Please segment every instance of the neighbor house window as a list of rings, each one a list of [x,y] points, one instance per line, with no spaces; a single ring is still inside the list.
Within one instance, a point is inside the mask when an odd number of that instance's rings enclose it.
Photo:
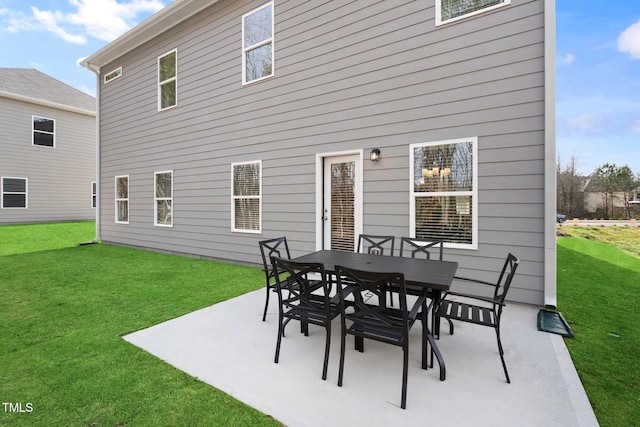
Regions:
[[[97,184],[96,182],[92,182],[91,185],[91,206],[92,208],[96,208],[97,204]]]
[[[1,207],[5,209],[14,208],[27,208],[27,178],[2,177],[1,186],[1,191],[2,195],[1,202]]]
[[[172,214],[173,204],[173,171],[166,171],[162,172],[156,172],[154,181],[155,183],[155,193],[154,197],[155,203],[155,225],[160,226],[167,226],[169,227],[173,225],[173,218]]]
[[[115,222],[127,224],[129,223],[129,176],[115,176]]]
[[[33,128],[33,145],[51,147],[55,147],[55,121],[52,119],[36,116],[32,116]]]
[[[510,4],[510,0],[436,0],[436,25],[453,21],[494,9]]]
[[[411,163],[410,168],[410,232],[413,237],[427,239],[431,238],[444,240],[446,247],[477,249],[477,137],[460,139],[427,143],[414,144],[410,146]]]
[[[118,78],[122,76],[122,66],[111,72],[106,74],[104,77],[104,82],[105,84]]]
[[[177,50],[174,50],[158,58],[158,109],[162,110],[173,107],[177,105]]]
[[[232,231],[261,233],[261,187],[262,183],[261,176],[262,161],[252,161],[252,162],[236,163],[232,164],[232,199],[231,203],[232,209],[231,215],[232,225]]]
[[[274,12],[273,1],[242,16],[243,61],[243,83],[247,83],[271,76],[274,74]]]

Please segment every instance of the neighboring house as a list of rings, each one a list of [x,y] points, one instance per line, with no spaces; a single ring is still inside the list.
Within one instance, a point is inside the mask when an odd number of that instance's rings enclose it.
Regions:
[[[324,247],[353,250],[358,233],[444,237],[447,258],[459,261],[459,274],[494,279],[509,251],[522,259],[510,298],[517,301],[555,305],[555,132],[554,111],[555,5],[552,0],[498,0],[471,2],[464,0],[307,1],[261,0],[177,1],[86,59],[82,65],[98,73],[100,210],[98,238],[106,242],[237,262],[260,263],[258,240],[286,235],[295,256]],[[373,149],[380,150],[379,161],[370,160]]]
[[[0,68],[0,224],[80,220],[94,220],[96,213],[96,103],[94,98],[34,69]]]

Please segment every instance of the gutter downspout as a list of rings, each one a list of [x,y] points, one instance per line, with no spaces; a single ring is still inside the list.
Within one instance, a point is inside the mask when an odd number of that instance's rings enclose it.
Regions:
[[[85,66],[96,74],[96,216],[95,237],[93,241],[95,243],[101,241],[101,200],[101,153],[100,146],[101,148],[100,125],[100,108],[101,104],[100,99],[100,91],[101,85],[100,72],[100,68],[87,62]]]
[[[556,99],[555,95],[556,79],[555,75],[556,63],[556,15],[555,0],[544,0],[545,46],[545,193],[544,216],[545,241],[544,256],[544,306],[555,309],[557,302],[557,275],[556,270],[557,266],[556,251],[556,175]]]

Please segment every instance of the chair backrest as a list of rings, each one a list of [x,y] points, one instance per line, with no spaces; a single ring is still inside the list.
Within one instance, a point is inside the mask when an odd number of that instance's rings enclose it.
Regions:
[[[428,259],[432,259],[443,260],[443,241],[438,239],[431,239],[433,240],[403,237],[401,239],[399,256],[403,257],[406,256],[411,256],[412,258],[421,257]]]
[[[510,253],[509,253],[506,259],[495,287],[494,295],[494,299],[498,300],[503,304],[510,286],[520,261],[517,257]]]
[[[274,277],[271,259],[271,257],[274,257],[290,259],[291,258],[286,237],[280,237],[261,241],[259,243],[263,263],[263,267],[265,272],[269,278]]]
[[[336,272],[340,302],[345,319],[354,321],[363,326],[371,333],[378,336],[389,338],[389,342],[393,341],[393,331],[404,327],[405,337],[408,332],[408,314],[405,282],[403,273],[375,272],[356,270],[336,265]],[[390,286],[394,286],[394,292],[398,292],[401,317],[394,317],[394,321],[390,321],[389,316],[385,314],[386,310],[386,295]],[[353,295],[353,301],[344,299],[349,295]],[[347,305],[354,310],[344,310]]]
[[[359,236],[357,250],[358,253],[364,253],[380,255],[388,255],[393,256],[394,254],[395,236],[385,236],[361,234]]]
[[[276,280],[281,285],[276,287],[280,304],[280,309],[296,307],[304,309],[311,312],[322,312],[328,315],[330,308],[329,300],[330,288],[329,284],[326,279],[326,273],[323,264],[319,263],[300,263],[272,256],[271,260]],[[318,303],[318,289],[322,289],[323,304]]]

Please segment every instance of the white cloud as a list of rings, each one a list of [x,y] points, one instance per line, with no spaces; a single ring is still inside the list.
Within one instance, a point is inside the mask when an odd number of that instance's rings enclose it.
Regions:
[[[587,132],[595,131],[599,129],[601,125],[603,120],[602,116],[596,114],[590,113],[585,113],[571,118],[570,117],[567,121],[571,128],[575,130]]]
[[[632,133],[640,135],[640,120],[637,120],[632,126],[631,131]]]
[[[558,56],[557,61],[558,65],[565,66],[567,66],[573,63],[576,59],[575,55],[571,53],[569,53],[562,55]]]
[[[138,23],[137,18],[139,14],[155,13],[164,7],[168,0],[131,0],[127,2],[114,0],[68,0],[72,8],[71,12],[66,13],[59,10],[41,10],[36,7],[31,7],[31,16],[18,12],[13,12],[6,9],[0,9],[0,16],[4,16],[3,28],[7,31],[13,32],[24,31],[47,31],[68,42],[76,44],[85,44],[88,36],[109,42],[121,35]]]
[[[622,52],[628,52],[632,58],[636,59],[640,59],[640,20],[638,22],[632,25],[622,32],[618,38],[618,50]]]

